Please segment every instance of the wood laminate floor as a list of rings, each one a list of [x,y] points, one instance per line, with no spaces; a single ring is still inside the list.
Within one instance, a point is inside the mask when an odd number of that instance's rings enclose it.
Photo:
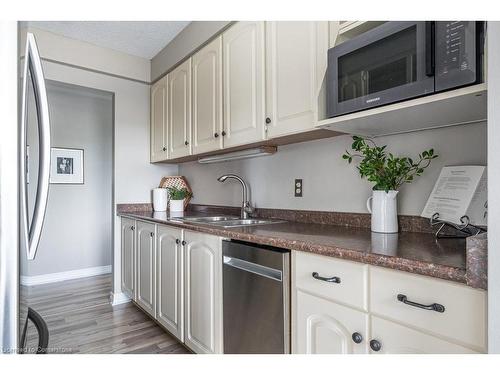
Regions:
[[[28,291],[30,307],[34,309],[43,317],[47,324],[50,332],[49,345],[49,352],[56,353],[159,353],[181,354],[188,353],[187,349],[174,338],[160,327],[134,304],[130,303],[113,306],[109,303],[109,295],[111,288],[111,275],[99,276],[29,287]],[[29,347],[36,347],[37,337],[35,328],[30,326],[28,338]]]

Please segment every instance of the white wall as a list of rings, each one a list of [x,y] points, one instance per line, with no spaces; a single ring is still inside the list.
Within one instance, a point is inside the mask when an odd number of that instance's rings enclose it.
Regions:
[[[488,22],[488,64],[490,68],[488,74],[488,160],[489,164],[488,183],[488,298],[488,337],[490,353],[500,353],[500,254],[497,249],[500,245],[500,175],[498,171],[500,164],[500,152],[499,148],[500,142],[500,109],[499,105],[500,89],[500,22]]]
[[[69,87],[49,83],[47,87],[51,124],[51,142],[53,147],[84,149],[84,184],[50,184],[47,212],[45,216],[44,227],[35,260],[29,262],[22,256],[22,276],[32,276],[63,272],[96,267],[110,266],[112,259],[112,218],[110,214],[112,206],[113,157],[112,153],[113,133],[113,94],[75,87]],[[34,100],[30,100],[29,113],[30,177],[30,203],[35,201],[38,158],[36,123],[36,113]]]
[[[43,64],[44,72],[47,79],[96,89],[114,93],[114,177],[114,206],[118,203],[151,202],[150,189],[157,186],[162,176],[178,174],[178,166],[166,165],[150,165],[149,145],[150,135],[149,121],[150,107],[149,95],[150,91],[149,85],[96,72],[77,68],[76,67],[45,60]],[[113,294],[118,296],[121,291],[120,283],[121,277],[120,267],[121,261],[120,246],[120,220],[114,213],[108,212],[114,217],[113,272],[114,286]],[[52,48],[46,53],[44,49],[40,48],[41,57],[52,60],[58,56],[49,54],[56,49],[60,38],[54,38]],[[72,40],[71,48],[78,50],[80,42]],[[77,59],[71,63],[79,66]],[[107,210],[103,209],[102,215],[108,214]],[[38,30],[32,30],[37,36]]]
[[[149,83],[150,81],[150,60],[88,43],[65,37],[40,29],[29,27],[28,29],[35,34],[38,47],[43,58],[49,59],[87,69],[100,71]],[[25,33],[21,33],[21,44],[24,45],[24,39]],[[24,47],[21,52],[24,54]]]
[[[220,175],[226,173],[235,173],[243,177],[250,185],[252,202],[258,207],[320,210],[344,212],[367,212],[365,203],[372,186],[365,180],[361,180],[354,165],[348,165],[341,157],[344,151],[350,147],[352,140],[348,135],[331,138],[280,147],[277,153],[273,156],[214,164],[199,164],[195,162],[180,165],[180,173],[187,177],[193,189],[193,203],[232,205],[241,205],[241,189],[238,183],[228,181],[222,185],[215,179]],[[399,210],[400,214],[419,215],[443,165],[486,164],[486,123],[476,124],[383,137],[376,140],[380,145],[387,144],[389,150],[397,155],[415,156],[425,149],[434,148],[439,157],[414,183],[402,187],[399,199]],[[303,198],[294,198],[293,183],[295,178],[302,178],[304,185]]]

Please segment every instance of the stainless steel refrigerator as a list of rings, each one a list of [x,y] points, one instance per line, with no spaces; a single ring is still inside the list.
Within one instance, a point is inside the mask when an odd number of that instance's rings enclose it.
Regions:
[[[0,66],[0,104],[2,119],[0,145],[0,353],[46,353],[48,345],[49,335],[46,323],[38,313],[29,307],[28,290],[20,285],[20,266],[24,261],[29,268],[29,262],[35,259],[42,231],[48,201],[50,169],[50,121],[46,87],[42,64],[34,35],[28,32],[22,35],[17,22],[0,21],[0,55],[2,59]],[[27,348],[27,332],[32,329],[37,331],[38,339],[34,347]],[[28,121],[27,116],[32,105],[36,111],[36,121]],[[28,134],[34,134],[35,138],[31,137],[28,145]],[[20,50],[21,41],[24,47]]]

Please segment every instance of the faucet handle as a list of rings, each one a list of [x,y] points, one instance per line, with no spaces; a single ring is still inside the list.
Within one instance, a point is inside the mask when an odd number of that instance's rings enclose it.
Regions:
[[[249,214],[251,214],[256,210],[251,206],[249,201],[245,201],[247,202],[244,202],[243,207],[244,211]]]

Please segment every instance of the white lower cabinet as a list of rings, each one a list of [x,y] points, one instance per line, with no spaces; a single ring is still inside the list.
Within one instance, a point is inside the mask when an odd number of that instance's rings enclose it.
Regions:
[[[134,299],[134,271],[135,263],[134,259],[135,255],[135,220],[126,218],[123,218],[121,222],[121,256],[122,260],[121,269],[121,290],[130,298]]]
[[[160,225],[158,225],[157,230],[156,253],[157,270],[156,285],[157,292],[156,311],[156,318],[159,323],[173,335],[181,341],[184,340],[183,298],[183,265],[182,230],[177,228]]]
[[[375,266],[368,266],[368,280],[362,265],[307,253],[292,252],[292,319],[293,353],[328,353],[332,354],[351,353],[456,353],[487,353],[486,338],[486,292],[456,283]]]
[[[122,289],[132,297],[139,306],[162,326],[196,353],[222,353],[222,245],[220,237],[180,229],[175,227],[122,218]]]
[[[298,290],[296,295],[297,300],[296,325],[296,347],[293,353],[306,354],[362,354],[367,352],[368,314],[341,305],[312,295]]]
[[[222,261],[221,238],[213,236],[189,231],[184,231],[185,279],[185,344],[196,353],[222,353],[223,348],[222,343]]]
[[[136,287],[135,300],[137,304],[153,317],[155,317],[155,295],[156,283],[155,260],[156,256],[155,236],[156,228],[155,224],[137,221],[136,270],[135,274],[136,280]]]
[[[370,353],[391,354],[472,354],[477,352],[460,345],[455,344],[433,336],[384,319],[372,316],[371,321],[371,325],[372,331],[371,335],[372,339],[370,345],[373,345],[376,350],[370,349]]]

